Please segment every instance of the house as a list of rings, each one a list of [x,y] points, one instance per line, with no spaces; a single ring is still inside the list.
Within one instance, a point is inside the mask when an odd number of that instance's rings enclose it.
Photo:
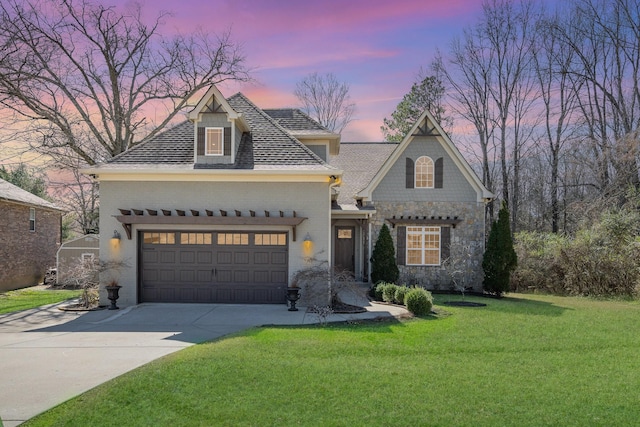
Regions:
[[[61,221],[64,210],[52,203],[22,189],[0,178],[0,291],[4,291],[36,285],[41,282],[47,269],[55,265],[57,251],[61,241]]]
[[[91,234],[81,236],[65,242],[61,245],[57,252],[56,261],[57,273],[56,284],[64,284],[75,278],[83,277],[83,274],[79,274],[78,270],[89,263],[89,266],[99,259],[99,244],[100,240],[99,235]]]
[[[119,304],[163,302],[285,303],[285,289],[297,271],[316,266],[334,266],[351,271],[357,280],[368,281],[371,269],[368,261],[380,228],[385,222],[392,227],[403,281],[429,286],[446,286],[450,281],[441,264],[457,244],[473,248],[473,271],[468,274],[480,285],[482,249],[484,245],[484,204],[492,197],[453,144],[427,111],[400,144],[341,144],[339,135],[331,132],[297,109],[261,109],[240,93],[227,98],[212,86],[190,113],[187,120],[103,164],[85,170],[101,183],[100,227],[103,233],[115,236],[100,242],[101,260],[121,265],[104,275],[103,282],[117,279],[121,287]],[[329,288],[323,284],[303,291],[302,305],[329,304]]]

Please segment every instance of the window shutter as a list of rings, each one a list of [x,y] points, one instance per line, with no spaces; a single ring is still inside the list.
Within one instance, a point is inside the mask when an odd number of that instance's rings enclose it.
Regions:
[[[205,153],[205,128],[203,127],[198,127],[197,130],[197,155],[202,157]]]
[[[396,253],[397,265],[406,265],[406,226],[397,226],[397,251]]]
[[[440,243],[441,245],[441,261],[443,261],[450,257],[451,235],[451,227],[441,227]]]
[[[406,158],[406,188],[409,189],[413,189],[414,187],[414,175],[415,171],[414,162],[411,158]]]
[[[223,153],[226,157],[231,155],[231,128],[229,127],[225,127],[223,131],[224,135],[223,149]]]
[[[443,188],[443,158],[441,157],[436,160],[434,166],[434,188]]]

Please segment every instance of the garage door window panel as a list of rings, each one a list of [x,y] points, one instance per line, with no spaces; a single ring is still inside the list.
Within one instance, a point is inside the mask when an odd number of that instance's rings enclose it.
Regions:
[[[218,245],[249,245],[249,233],[218,233],[218,237],[217,241]]]
[[[180,243],[183,245],[212,245],[212,233],[181,233],[180,238]]]
[[[175,237],[175,233],[153,232],[145,232],[143,235],[143,240],[145,244],[169,245],[173,245],[176,241]]]

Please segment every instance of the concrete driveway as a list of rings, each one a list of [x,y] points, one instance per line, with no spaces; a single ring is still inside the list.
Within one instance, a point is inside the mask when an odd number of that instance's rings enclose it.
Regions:
[[[304,310],[290,313],[285,305],[176,304],[141,304],[116,311],[72,312],[62,311],[55,305],[0,316],[0,418],[6,427],[14,426],[104,382],[156,359],[197,343],[211,340],[255,326],[270,325],[297,325],[318,323],[318,317]],[[407,311],[399,307],[364,302],[367,312],[358,314],[333,314],[327,321],[360,320],[405,315]]]

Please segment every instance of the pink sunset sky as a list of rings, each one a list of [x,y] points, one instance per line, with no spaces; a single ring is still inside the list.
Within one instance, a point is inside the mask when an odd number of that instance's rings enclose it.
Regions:
[[[226,97],[241,91],[261,108],[298,107],[293,93],[296,83],[310,73],[334,73],[338,80],[349,83],[351,97],[357,107],[355,118],[342,134],[342,141],[382,141],[380,127],[412,85],[420,68],[428,66],[438,48],[446,52],[453,37],[461,34],[464,27],[475,22],[481,11],[482,0],[325,0],[321,1],[299,0],[191,0],[179,2],[172,0],[146,0],[144,12],[165,10],[173,12],[162,31],[178,30],[191,31],[198,26],[207,31],[219,33],[230,27],[233,39],[242,44],[248,67],[255,69],[252,75],[257,82],[246,84],[229,84],[219,87]]]

